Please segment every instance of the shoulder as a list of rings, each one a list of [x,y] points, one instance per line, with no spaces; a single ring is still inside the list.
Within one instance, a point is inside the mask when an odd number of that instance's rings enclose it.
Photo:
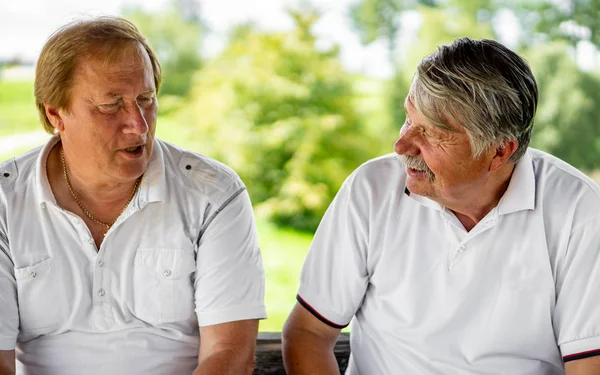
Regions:
[[[185,186],[206,195],[214,196],[228,195],[246,187],[245,186],[235,171],[223,163],[202,154],[182,149],[176,146],[158,139],[158,144],[163,153],[165,165],[168,174],[174,174],[177,179],[182,181]]]
[[[351,189],[357,189],[371,192],[388,191],[393,191],[397,189],[403,192],[406,181],[406,174],[405,169],[401,162],[397,159],[397,155],[392,153],[367,161],[357,168],[348,178],[345,183]]]
[[[529,150],[532,160],[536,182],[536,190],[537,200],[543,200],[546,206],[551,205],[562,211],[565,215],[572,214],[582,219],[596,217],[600,209],[600,186],[593,180],[577,169],[566,162],[556,157],[541,151],[530,148]]]
[[[42,152],[44,146],[40,146],[22,155],[12,158],[0,163],[0,190],[4,193],[17,190],[19,186],[27,183],[32,174],[32,172],[35,168],[40,152]]]

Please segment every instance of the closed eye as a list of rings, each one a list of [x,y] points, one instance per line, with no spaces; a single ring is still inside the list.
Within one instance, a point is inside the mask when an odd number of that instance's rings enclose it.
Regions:
[[[137,98],[138,103],[141,107],[146,108],[151,107],[154,102],[154,95],[150,96],[141,96]]]
[[[121,106],[121,102],[119,101],[115,101],[117,102],[103,104],[99,105],[98,106],[101,112],[108,114],[113,114],[117,112]]]

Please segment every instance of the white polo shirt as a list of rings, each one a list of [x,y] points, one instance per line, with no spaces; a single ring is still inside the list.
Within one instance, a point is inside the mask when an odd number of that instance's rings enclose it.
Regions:
[[[191,374],[196,366],[199,346],[199,327],[239,320],[265,318],[264,293],[264,275],[251,204],[244,185],[231,169],[209,158],[181,150],[160,140],[155,140],[153,154],[138,191],[129,206],[109,231],[98,250],[83,219],[57,206],[46,176],[46,156],[59,139],[54,136],[47,145],[0,165],[0,350],[17,349],[17,374],[109,374],[113,375],[158,374]]]
[[[313,241],[302,272],[298,301],[325,323],[341,329],[352,320],[351,343],[352,353],[346,374],[356,375],[387,374],[478,374],[545,375],[564,374],[564,361],[600,354],[600,191],[595,183],[574,168],[554,157],[530,148],[516,166],[507,190],[497,206],[468,233],[451,211],[428,199],[408,192],[404,167],[393,154],[365,163],[347,179],[323,219]]]

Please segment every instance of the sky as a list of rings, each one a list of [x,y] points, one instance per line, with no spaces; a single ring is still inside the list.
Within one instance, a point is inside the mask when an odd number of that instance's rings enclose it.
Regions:
[[[102,14],[119,15],[123,6],[137,5],[149,10],[159,10],[167,4],[166,0],[0,0],[0,61],[16,58],[33,63],[46,40],[52,32],[67,22],[83,17]],[[324,14],[314,30],[319,38],[319,43],[324,46],[339,44],[341,48],[341,59],[344,66],[350,71],[383,78],[388,77],[393,73],[387,53],[387,48],[384,42],[376,42],[368,46],[362,46],[356,34],[352,32],[347,15],[348,8],[354,0],[320,0],[315,2]],[[219,52],[224,46],[227,31],[232,25],[252,21],[265,30],[284,30],[292,27],[292,20],[285,15],[285,8],[299,4],[303,0],[200,0],[202,18],[210,30],[210,34],[204,41],[205,52],[210,56]]]
[[[166,5],[169,0],[0,0],[0,62],[16,58],[22,61],[34,63],[44,43],[52,32],[67,22],[80,18],[103,14],[118,15],[124,6],[138,6],[151,11],[158,11]],[[325,47],[335,44],[340,45],[340,60],[348,71],[378,78],[388,78],[393,75],[394,70],[389,61],[387,46],[384,41],[379,41],[366,46],[361,45],[357,35],[353,32],[347,15],[350,4],[358,0],[312,0],[312,4],[317,4],[323,15],[313,30],[319,38],[319,44]],[[286,7],[294,6],[311,0],[198,0],[201,8],[201,17],[210,30],[203,42],[203,56],[215,56],[225,45],[227,32],[233,25],[251,21],[261,28],[267,30],[285,30],[292,27],[292,21],[285,13]],[[495,25],[500,35],[501,41],[510,47],[514,46],[518,38],[519,26],[511,11],[499,12]],[[582,69],[589,70],[596,68],[600,60],[598,53],[592,44],[583,42],[577,49],[575,57]],[[418,26],[417,17],[406,16],[401,23],[405,29],[401,38],[409,38]]]

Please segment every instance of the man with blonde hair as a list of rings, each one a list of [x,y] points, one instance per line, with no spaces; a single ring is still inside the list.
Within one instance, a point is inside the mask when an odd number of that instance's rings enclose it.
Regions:
[[[52,35],[42,50],[36,67],[35,98],[44,128],[53,135],[46,145],[0,165],[0,374],[195,374],[251,374],[254,364],[254,350],[259,320],[266,317],[264,303],[264,275],[251,204],[244,185],[233,170],[210,158],[178,148],[154,137],[157,113],[157,94],[161,81],[160,64],[149,45],[131,22],[115,17],[102,17],[68,24]]]
[[[286,323],[283,334],[284,358],[288,374],[339,374],[332,349],[341,329],[352,321],[351,340],[352,353],[346,374],[480,375],[485,374],[538,375],[600,375],[600,253],[600,187],[567,163],[528,146],[538,99],[537,83],[525,60],[496,41],[461,38],[439,49],[421,61],[405,103],[406,118],[394,147],[395,153],[364,163],[346,181],[322,220],[305,261],[296,305]]]

